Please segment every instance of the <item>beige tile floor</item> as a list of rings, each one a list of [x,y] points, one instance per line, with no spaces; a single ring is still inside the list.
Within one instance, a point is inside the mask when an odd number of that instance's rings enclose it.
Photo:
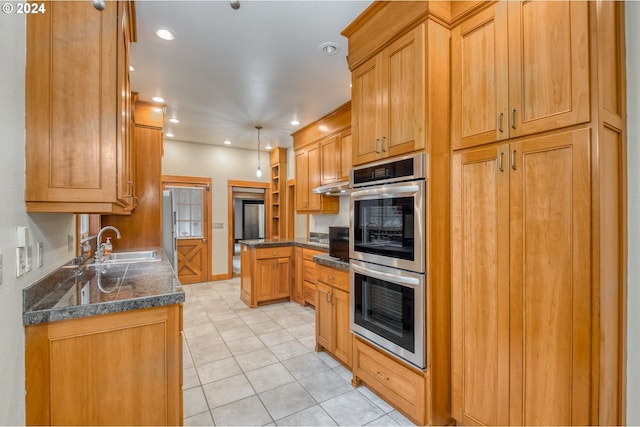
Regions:
[[[412,423],[365,387],[352,388],[351,373],[325,352],[315,352],[315,314],[313,309],[293,303],[281,303],[250,309],[240,301],[239,277],[228,281],[212,282],[184,286],[186,297],[184,308],[184,425],[274,425],[297,426],[360,425],[383,426],[412,425]]]

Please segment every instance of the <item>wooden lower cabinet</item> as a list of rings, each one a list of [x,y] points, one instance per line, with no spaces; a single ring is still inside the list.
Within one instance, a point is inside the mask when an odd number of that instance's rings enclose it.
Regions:
[[[592,376],[592,352],[599,344],[592,341],[592,312],[594,305],[591,284],[591,212],[590,129],[582,128],[487,148],[456,153],[453,157],[453,226],[452,243],[453,279],[452,412],[458,423],[478,425],[592,425],[591,390],[597,386]]]
[[[346,366],[351,367],[352,363],[352,337],[349,320],[349,276],[348,272],[333,269],[319,264],[316,268],[317,285],[316,302],[316,350],[325,349]]]
[[[250,307],[255,307],[261,303],[290,299],[292,293],[293,263],[293,248],[289,246],[256,248],[252,248],[247,245],[241,245],[241,300]]]
[[[357,386],[363,382],[380,396],[417,425],[428,425],[427,400],[428,371],[423,372],[409,367],[354,336],[353,341],[353,385]]]
[[[180,304],[32,325],[25,327],[26,341],[25,363],[26,367],[26,425],[183,425],[182,392],[182,305]]]

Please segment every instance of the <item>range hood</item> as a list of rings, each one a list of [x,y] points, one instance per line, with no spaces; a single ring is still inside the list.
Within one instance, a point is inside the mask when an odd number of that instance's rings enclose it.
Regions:
[[[333,196],[341,196],[350,194],[349,181],[341,181],[339,182],[331,183],[314,188],[312,191],[315,194],[321,194]]]

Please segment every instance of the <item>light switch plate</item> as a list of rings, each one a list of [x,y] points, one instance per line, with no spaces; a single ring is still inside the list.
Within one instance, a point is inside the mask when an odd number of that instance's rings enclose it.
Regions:
[[[215,222],[214,221],[212,229],[223,229],[224,227],[224,223],[222,222]]]

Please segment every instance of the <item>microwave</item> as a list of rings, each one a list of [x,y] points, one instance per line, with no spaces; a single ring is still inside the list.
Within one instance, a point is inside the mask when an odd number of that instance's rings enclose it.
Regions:
[[[329,255],[332,257],[338,258],[345,261],[349,261],[349,227],[343,226],[331,226],[329,229]]]

